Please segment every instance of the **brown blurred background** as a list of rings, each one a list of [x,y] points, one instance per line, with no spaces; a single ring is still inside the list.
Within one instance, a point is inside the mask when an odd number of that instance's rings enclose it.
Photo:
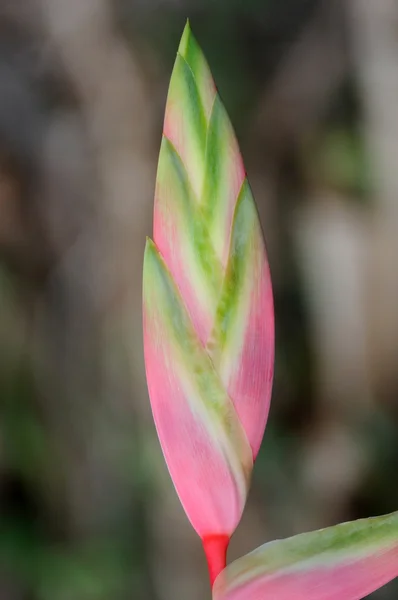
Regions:
[[[182,511],[164,463],[151,419],[143,365],[141,319],[141,273],[145,235],[150,234],[155,173],[167,87],[179,39],[187,16],[206,54],[239,139],[265,231],[274,283],[277,326],[276,372],[272,408],[245,515],[231,544],[231,560],[268,540],[354,518],[398,510],[398,9],[396,0],[34,0],[0,0],[0,600],[202,600],[211,596],[201,546]],[[394,582],[373,596],[380,600],[397,598],[398,587]]]

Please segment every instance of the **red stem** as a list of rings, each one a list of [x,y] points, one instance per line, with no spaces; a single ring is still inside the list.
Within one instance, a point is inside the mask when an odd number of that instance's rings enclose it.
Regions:
[[[226,566],[226,554],[230,539],[228,535],[217,534],[219,535],[213,535],[205,536],[202,541],[207,561],[211,586],[212,587],[215,580],[218,575]]]

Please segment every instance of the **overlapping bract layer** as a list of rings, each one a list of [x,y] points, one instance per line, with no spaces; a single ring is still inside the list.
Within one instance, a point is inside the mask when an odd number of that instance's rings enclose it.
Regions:
[[[229,565],[218,577],[213,588],[213,600],[359,600],[385,584],[398,575],[398,512],[385,516],[359,520],[269,543]]]
[[[182,37],[169,87],[155,192],[154,241],[147,241],[144,264],[144,344],[148,386],[154,418],[166,461],[181,501],[194,528],[203,539],[216,535],[229,537],[238,523],[245,503],[252,465],[260,446],[268,413],[272,383],[274,354],[273,302],[269,270],[261,229],[234,132],[216,89],[206,61],[187,24]]]

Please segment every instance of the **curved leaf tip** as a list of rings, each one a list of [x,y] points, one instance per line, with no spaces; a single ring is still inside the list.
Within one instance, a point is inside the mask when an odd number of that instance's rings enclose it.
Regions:
[[[218,576],[213,589],[213,600],[288,600],[359,600],[390,581],[398,575],[398,512],[388,515],[345,523],[324,529],[268,543],[231,564]]]

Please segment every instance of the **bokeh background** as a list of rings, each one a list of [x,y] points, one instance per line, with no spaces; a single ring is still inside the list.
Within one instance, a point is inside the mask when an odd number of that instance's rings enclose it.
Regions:
[[[150,414],[142,357],[141,280],[144,239],[151,231],[153,189],[167,87],[179,39],[187,16],[206,54],[239,139],[265,231],[274,285],[277,325],[276,369],[272,408],[246,511],[230,547],[231,560],[269,540],[355,518],[398,510],[398,5],[395,0],[10,0],[1,0],[0,10],[0,600],[202,600],[210,597],[205,562],[198,539],[183,514],[165,467]],[[394,582],[373,596],[379,600],[396,599],[398,587]]]

